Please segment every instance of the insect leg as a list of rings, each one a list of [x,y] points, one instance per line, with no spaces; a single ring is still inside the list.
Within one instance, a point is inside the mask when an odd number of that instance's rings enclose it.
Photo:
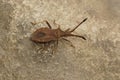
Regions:
[[[69,42],[71,47],[75,48],[75,47],[72,43],[72,42],[65,38],[61,38],[64,40],[68,42]]]

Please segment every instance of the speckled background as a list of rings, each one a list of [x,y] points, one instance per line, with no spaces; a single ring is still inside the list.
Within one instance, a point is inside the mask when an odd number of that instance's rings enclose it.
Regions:
[[[0,0],[0,80],[120,80],[120,0]],[[85,41],[81,39],[73,37],[67,38],[73,43],[76,48],[75,49],[70,46],[68,42],[60,41],[56,52],[52,56],[51,53],[52,49],[48,48],[47,50],[41,51],[36,51],[43,45],[33,43],[29,39],[31,34],[38,28],[48,26],[44,23],[41,23],[35,26],[31,26],[30,22],[35,21],[39,21],[48,20],[53,27],[56,28],[56,25],[52,24],[55,19],[56,23],[60,25],[63,30],[70,28],[74,28],[78,23],[85,18],[89,19],[83,24],[76,30],[75,30],[74,34],[77,34],[85,36],[88,39]]]

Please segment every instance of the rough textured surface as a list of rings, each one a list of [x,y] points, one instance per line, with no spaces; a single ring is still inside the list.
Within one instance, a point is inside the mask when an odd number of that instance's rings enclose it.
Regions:
[[[0,0],[0,80],[120,80],[120,0]],[[55,19],[58,24],[60,24],[62,29],[64,30],[68,28],[72,28],[75,26],[86,17],[88,17],[88,20],[78,28],[74,33],[77,34],[83,35],[87,38],[87,42],[78,38],[67,38],[73,43],[76,48],[74,49],[68,45],[70,44],[66,42],[60,42],[56,53],[51,56],[51,47],[46,51],[36,51],[42,45],[37,45],[30,41],[29,39],[32,32],[41,27],[48,26],[44,23],[33,26],[29,23],[32,21],[39,21],[48,20],[54,28],[56,28],[53,22]]]

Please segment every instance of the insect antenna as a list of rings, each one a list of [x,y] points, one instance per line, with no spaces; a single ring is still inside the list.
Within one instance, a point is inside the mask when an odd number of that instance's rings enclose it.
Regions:
[[[86,18],[81,22],[74,28],[69,32],[72,32],[76,29],[84,22],[88,19]]]

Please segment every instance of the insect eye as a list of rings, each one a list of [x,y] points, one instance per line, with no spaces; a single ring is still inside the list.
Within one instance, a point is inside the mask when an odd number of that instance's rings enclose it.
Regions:
[[[44,37],[46,34],[42,32],[39,32],[37,36],[40,37]]]

